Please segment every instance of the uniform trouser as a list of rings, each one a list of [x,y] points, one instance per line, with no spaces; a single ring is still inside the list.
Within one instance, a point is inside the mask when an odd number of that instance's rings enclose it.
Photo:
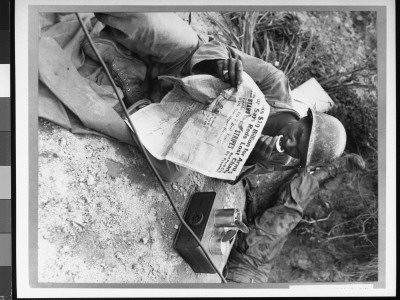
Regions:
[[[112,39],[123,45],[142,59],[146,61],[150,68],[149,72],[151,79],[164,74],[189,75],[188,64],[193,54],[199,48],[199,38],[190,26],[176,15],[172,13],[95,13],[97,19],[106,25],[105,31],[110,35]]]
[[[106,25],[103,30],[110,38],[124,46],[146,62],[148,68],[146,77],[151,81],[156,79],[159,75],[171,75],[184,76],[190,74],[190,60],[193,54],[198,48],[200,43],[199,38],[192,28],[175,14],[171,13],[96,13],[96,18]],[[149,153],[149,157],[162,178],[166,181],[173,181],[187,174],[188,170],[171,162],[164,160],[158,160]],[[134,141],[137,143],[137,136]]]

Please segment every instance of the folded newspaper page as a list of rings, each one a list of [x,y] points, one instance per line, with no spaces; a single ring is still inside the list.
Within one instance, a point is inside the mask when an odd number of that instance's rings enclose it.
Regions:
[[[211,75],[195,75],[183,78],[165,76],[159,77],[174,84],[173,89],[165,96],[161,102],[149,105],[130,116],[132,122],[142,143],[151,154],[158,159],[164,159],[211,177],[227,180],[232,180],[236,179],[260,136],[269,114],[270,108],[266,101],[264,96],[253,80],[244,72],[242,84],[237,89]]]

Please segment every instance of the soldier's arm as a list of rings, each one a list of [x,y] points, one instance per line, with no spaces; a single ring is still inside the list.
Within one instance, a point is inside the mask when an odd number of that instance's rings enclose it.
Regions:
[[[293,101],[290,95],[290,89],[288,80],[284,73],[276,68],[271,64],[255,57],[251,56],[231,47],[215,41],[204,44],[195,52],[191,60],[191,69],[192,73],[204,73],[216,75],[221,78],[221,66],[228,67],[228,70],[234,69],[236,73],[238,67],[237,64],[241,64],[243,71],[247,73],[253,79],[265,96],[268,102],[282,102],[291,105]],[[234,61],[234,68],[228,66]],[[241,80],[234,76],[236,82]],[[229,76],[230,81],[233,76]]]
[[[280,188],[277,205],[267,210],[260,216],[255,219],[255,223],[249,228],[250,232],[244,236],[244,243],[232,251],[227,264],[227,279],[236,282],[266,282],[271,265],[270,264],[271,260],[280,252],[289,234],[296,226],[302,218],[304,209],[315,196],[319,189],[319,178],[313,175],[308,172],[304,171]]]

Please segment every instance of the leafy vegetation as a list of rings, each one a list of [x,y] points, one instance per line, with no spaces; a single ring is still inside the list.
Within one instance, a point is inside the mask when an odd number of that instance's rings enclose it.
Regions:
[[[346,152],[359,154],[367,161],[367,170],[354,174],[348,174],[325,185],[311,207],[305,212],[305,217],[296,229],[296,233],[307,238],[314,249],[320,249],[334,258],[329,268],[331,276],[322,280],[337,281],[376,281],[378,277],[378,173],[377,169],[378,153],[377,102],[377,68],[376,13],[372,11],[336,12],[229,12],[218,15],[206,14],[209,20],[217,29],[210,35],[214,38],[273,64],[287,75],[293,88],[313,77],[318,81],[336,104],[328,113],[337,117],[345,126],[348,137]]]

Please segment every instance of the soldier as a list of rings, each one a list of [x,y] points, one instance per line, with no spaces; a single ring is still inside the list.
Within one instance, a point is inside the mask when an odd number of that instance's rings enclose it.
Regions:
[[[320,166],[329,163],[343,153],[346,142],[346,134],[343,125],[334,117],[310,109],[307,116],[302,118],[294,108],[287,77],[271,64],[216,41],[205,42],[200,39],[190,26],[174,14],[160,13],[96,13],[96,18],[105,25],[99,36],[93,39],[97,49],[124,93],[126,103],[134,109],[150,102],[142,99],[147,96],[154,102],[159,102],[166,89],[156,78],[161,75],[173,75],[182,77],[194,74],[204,73],[217,76],[236,87],[241,83],[243,71],[249,74],[259,87],[271,108],[267,122],[257,143],[235,183],[251,174],[264,173],[273,170],[284,170],[296,167],[304,167],[311,164]],[[168,161],[156,159],[150,155],[153,163],[165,181],[173,181],[186,174],[187,170]],[[98,59],[86,40],[81,47],[89,58]],[[280,144],[284,153],[274,152],[278,136],[283,136]]]
[[[301,220],[304,209],[318,191],[320,183],[339,173],[365,168],[365,162],[357,155],[348,155],[338,159],[343,153],[346,142],[346,132],[341,122],[332,116],[309,109],[306,117],[301,118],[294,108],[287,77],[271,64],[216,41],[203,42],[188,25],[173,14],[117,13],[97,14],[96,18],[106,26],[94,42],[103,59],[107,63],[124,94],[126,103],[133,109],[148,104],[141,99],[146,97],[158,103],[168,88],[161,86],[157,79],[159,75],[173,75],[182,77],[194,74],[209,74],[214,75],[236,87],[241,83],[243,71],[249,74],[263,93],[271,109],[267,122],[257,143],[235,183],[244,179],[248,187],[251,183],[251,176],[276,170],[289,171],[286,178],[293,178],[280,188],[276,205],[255,216],[253,210],[247,208],[250,232],[246,234],[240,234],[232,251],[226,266],[226,276],[228,281],[245,283],[256,282],[267,282],[272,259],[279,253],[288,235]],[[173,181],[186,174],[186,169],[167,161],[160,161],[150,156],[164,181]],[[97,60],[88,43],[84,42],[82,47],[87,56]],[[279,136],[283,136],[280,146],[284,153],[277,153],[275,146]]]

